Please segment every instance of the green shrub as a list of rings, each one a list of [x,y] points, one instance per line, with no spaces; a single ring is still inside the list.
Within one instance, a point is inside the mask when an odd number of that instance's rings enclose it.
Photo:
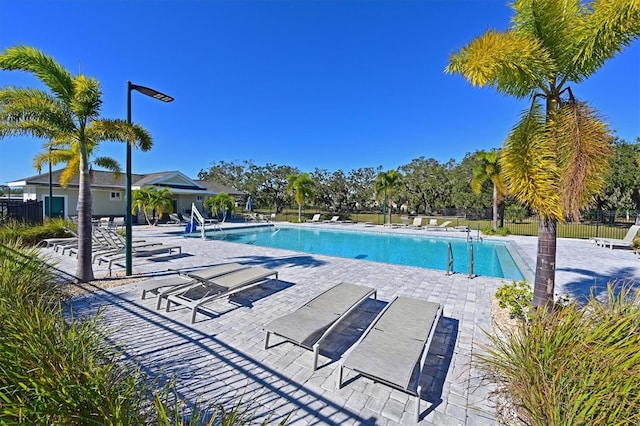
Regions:
[[[640,251],[640,237],[635,237],[632,241],[631,247],[636,253]]]
[[[495,295],[501,308],[508,308],[511,316],[520,319],[525,319],[531,305],[533,298],[533,290],[526,280],[521,281],[513,281],[509,284],[504,284],[498,288]]]
[[[479,367],[488,373],[487,377],[497,385],[498,392],[510,400],[519,422],[529,425],[606,425],[640,424],[640,326],[640,291],[629,286],[619,288],[609,285],[606,300],[601,301],[592,296],[586,305],[580,306],[573,303],[562,309],[556,309],[549,313],[542,309],[533,312],[529,322],[518,322],[517,329],[505,335],[490,335],[491,347],[478,357]]]
[[[188,412],[179,409],[177,394],[172,383],[159,387],[156,381],[144,375],[137,366],[124,362],[121,353],[109,337],[110,331],[101,324],[100,314],[82,319],[77,318],[66,308],[58,285],[67,284],[50,265],[45,264],[35,248],[26,249],[19,240],[11,244],[0,244],[0,424],[69,425],[138,425],[149,424],[168,425],[236,425],[253,423],[249,408],[243,408],[240,401],[228,412],[218,406],[209,420],[197,405]],[[174,396],[173,400],[168,399],[171,390]]]
[[[45,220],[42,225],[34,225],[13,220],[6,223],[0,228],[0,242],[11,243],[20,240],[24,245],[31,246],[37,245],[41,241],[46,238],[61,238],[70,236],[65,231],[65,229],[77,230],[77,225],[70,221],[57,218]]]
[[[526,220],[529,216],[529,212],[527,208],[518,204],[512,204],[505,207],[504,211],[504,215],[506,219],[514,223],[518,223]]]
[[[510,232],[508,228],[504,227],[498,227],[498,229],[494,231],[491,225],[489,225],[483,228],[482,229],[482,233],[486,235],[493,235],[506,236],[510,234]]]

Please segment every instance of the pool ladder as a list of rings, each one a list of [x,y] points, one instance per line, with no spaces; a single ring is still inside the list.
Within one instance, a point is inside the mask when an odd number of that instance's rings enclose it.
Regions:
[[[447,270],[446,275],[449,276],[453,274],[454,262],[454,258],[451,243],[448,243],[447,258]],[[474,270],[474,249],[473,244],[470,244],[469,250],[469,273],[468,278],[472,279],[475,277]]]

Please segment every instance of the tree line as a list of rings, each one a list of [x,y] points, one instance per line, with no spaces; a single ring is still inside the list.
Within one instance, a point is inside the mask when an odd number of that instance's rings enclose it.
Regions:
[[[384,172],[382,166],[330,171],[326,169],[302,170],[294,166],[273,164],[258,165],[252,160],[235,161],[231,162],[221,160],[198,172],[198,179],[220,183],[251,195],[255,207],[279,212],[286,208],[298,207],[290,183],[292,175],[299,176],[306,173],[313,182],[311,194],[304,200],[306,209],[351,213],[370,210],[381,210],[384,203],[380,188],[376,188],[376,179]],[[434,214],[445,209],[492,209],[494,194],[494,182],[488,174],[482,180],[482,170],[486,170],[486,156],[487,152],[478,150],[466,154],[460,162],[453,159],[445,162],[423,157],[416,158],[396,169],[402,177],[388,194],[390,203],[389,208],[396,213],[401,210],[415,214]],[[588,208],[611,210],[640,210],[640,136],[633,142],[617,139],[612,141],[613,153],[610,170],[606,175],[603,190],[589,204]],[[520,204],[507,194],[501,201],[501,207]]]

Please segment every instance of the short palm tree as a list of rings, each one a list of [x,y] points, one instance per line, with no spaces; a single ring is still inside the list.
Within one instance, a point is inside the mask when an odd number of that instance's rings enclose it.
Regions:
[[[163,188],[148,187],[136,190],[132,192],[132,199],[133,203],[132,214],[136,214],[136,209],[142,212],[148,225],[156,226],[159,220],[165,212],[168,213],[173,213],[173,202],[171,189]],[[155,212],[153,224],[149,215]]]
[[[90,154],[100,142],[109,140],[126,142],[145,151],[151,149],[152,141],[150,134],[141,126],[129,124],[123,120],[99,119],[100,108],[102,104],[99,82],[95,79],[81,75],[73,76],[52,58],[39,50],[28,46],[14,46],[0,53],[0,69],[22,71],[30,73],[40,80],[49,91],[28,88],[4,87],[0,90],[0,138],[17,135],[25,135],[45,139],[48,147],[64,147],[77,154],[77,161],[79,176],[78,215],[78,232],[79,238],[76,277],[83,283],[94,279],[92,264],[92,230],[91,226],[92,204],[89,160]]]
[[[481,151],[477,153],[477,158],[478,162],[473,170],[473,177],[471,183],[472,190],[477,194],[481,192],[483,184],[488,181],[491,181],[493,186],[492,203],[492,208],[493,212],[492,223],[493,230],[496,231],[498,227],[498,205],[501,199],[506,195],[507,191],[501,172],[499,161],[500,155],[498,150],[494,150],[489,152]]]
[[[308,173],[297,174],[293,173],[287,177],[288,183],[286,188],[286,192],[291,195],[293,195],[295,200],[298,205],[298,222],[301,222],[301,212],[307,198],[311,199],[314,196],[315,182]]]
[[[376,199],[383,202],[383,206],[385,214],[388,212],[388,224],[391,224],[391,208],[393,196],[402,182],[403,175],[396,170],[392,169],[386,172],[380,172],[377,176],[374,183],[374,191],[376,195]]]
[[[226,221],[227,214],[232,213],[235,206],[236,201],[234,197],[228,194],[223,192],[224,193],[219,193],[212,197],[207,198],[203,204],[206,208],[210,209],[213,216],[217,217],[220,212],[223,215],[222,222]]]
[[[512,5],[515,12],[509,29],[504,32],[489,30],[452,55],[445,71],[460,74],[474,85],[493,87],[499,92],[520,98],[529,97],[533,103],[508,136],[501,154],[502,169],[511,195],[539,214],[538,249],[533,304],[538,307],[552,308],[555,289],[556,225],[566,217],[575,218],[602,186],[611,150],[611,134],[600,118],[587,104],[576,99],[569,85],[586,79],[623,48],[640,35],[640,2],[633,0],[595,0],[585,4],[580,0],[516,0]]]

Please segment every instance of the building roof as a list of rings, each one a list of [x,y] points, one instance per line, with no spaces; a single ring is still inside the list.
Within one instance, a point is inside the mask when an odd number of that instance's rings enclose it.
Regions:
[[[179,171],[166,171],[146,174],[132,174],[131,186],[134,190],[147,186],[153,186],[166,187],[181,193],[192,193],[215,194],[223,192],[233,196],[244,196],[244,192],[213,182],[190,179]],[[91,188],[119,189],[125,189],[126,183],[125,173],[116,174],[108,171],[91,170]],[[48,186],[50,177],[48,172],[43,174],[35,175],[8,183],[9,187],[42,186]],[[63,169],[51,171],[51,181],[54,186],[59,187],[59,182]],[[68,187],[73,188],[79,187],[79,174],[69,182]]]

